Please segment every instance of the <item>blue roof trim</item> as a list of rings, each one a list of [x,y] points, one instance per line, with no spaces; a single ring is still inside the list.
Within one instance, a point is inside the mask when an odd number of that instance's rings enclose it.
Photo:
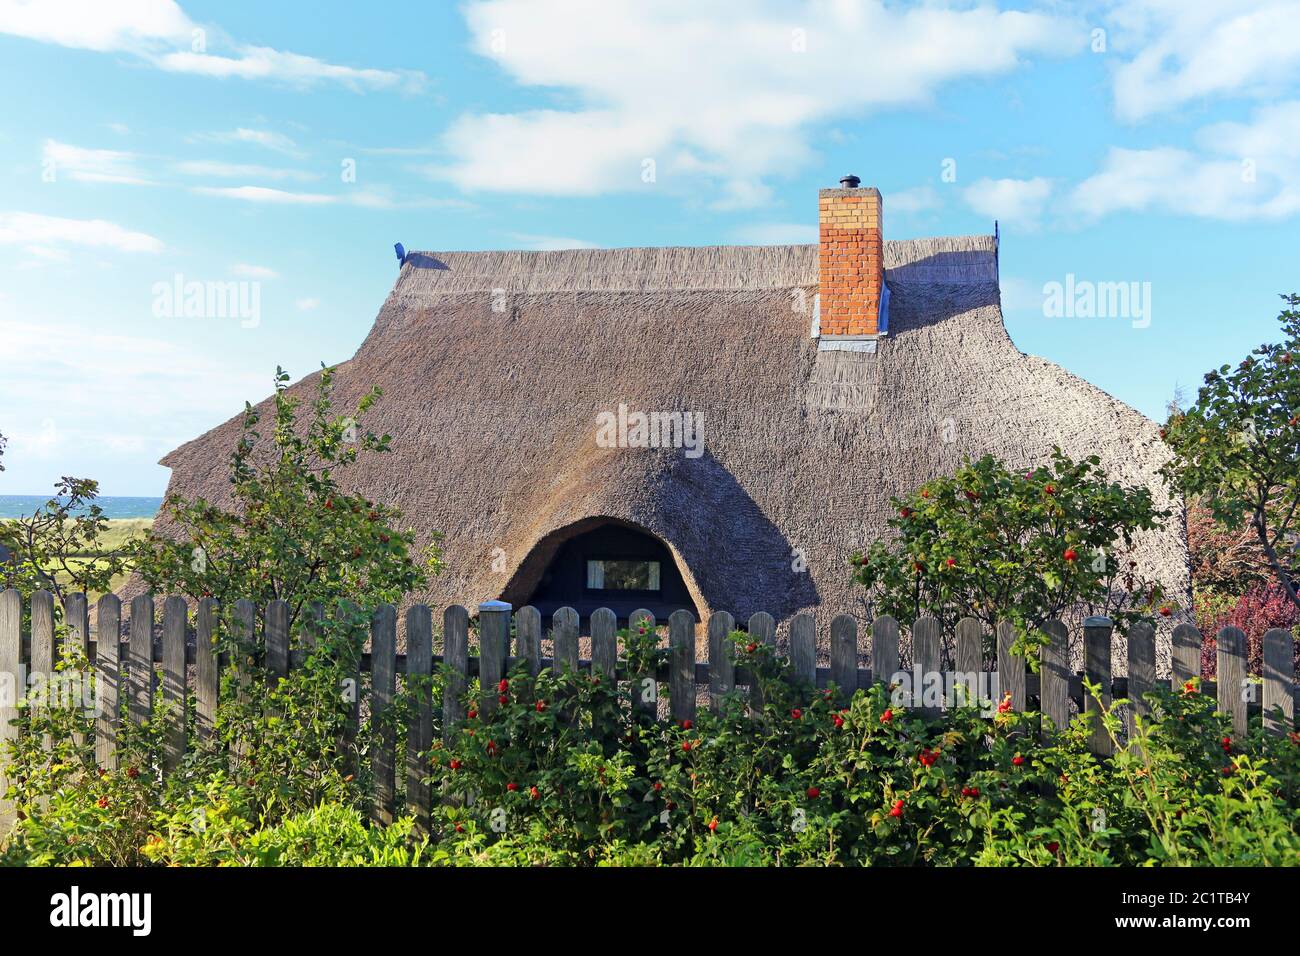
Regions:
[[[889,313],[890,291],[887,283],[882,281],[882,285],[878,321],[878,334],[887,334],[889,325]]]

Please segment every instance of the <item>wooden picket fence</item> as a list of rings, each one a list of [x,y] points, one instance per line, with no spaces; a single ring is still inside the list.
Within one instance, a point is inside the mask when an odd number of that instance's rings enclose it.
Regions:
[[[362,670],[370,673],[368,710],[377,734],[371,749],[374,819],[389,823],[397,814],[398,730],[382,717],[395,701],[398,673],[417,678],[446,663],[450,676],[441,703],[444,735],[465,718],[463,698],[471,676],[481,680],[481,712],[488,716],[498,707],[496,683],[521,661],[535,674],[546,668],[596,671],[609,681],[668,683],[668,709],[673,721],[694,718],[701,684],[713,704],[752,677],[734,658],[729,635],[738,625],[728,612],[712,613],[707,623],[707,660],[697,661],[697,621],[688,611],[676,611],[668,620],[669,659],[654,675],[632,674],[619,658],[616,614],[604,608],[590,616],[591,661],[579,659],[579,617],[572,608],[557,609],[550,624],[555,656],[542,658],[543,621],[537,609],[490,601],[479,606],[479,654],[471,657],[469,612],[461,605],[448,606],[442,614],[442,654],[434,654],[433,611],[423,604],[410,607],[405,616],[406,654],[397,653],[397,612],[391,604],[378,607],[370,618],[371,649],[358,663],[357,688]],[[177,766],[186,752],[190,728],[202,739],[212,734],[223,665],[211,648],[219,617],[216,601],[201,601],[192,619],[184,598],[166,598],[158,636],[152,596],[134,598],[124,644],[121,602],[111,594],[99,600],[93,640],[86,597],[73,594],[64,609],[69,638],[94,664],[98,694],[93,746],[100,767],[117,767],[116,745],[124,695],[127,720],[138,724],[150,717],[156,700],[168,701],[163,770]],[[1050,622],[1038,674],[1011,652],[1015,629],[1005,623],[996,632],[994,660],[986,660],[984,625],[968,617],[956,625],[948,667],[960,675],[997,677],[998,693],[1021,711],[1036,697],[1040,714],[1058,728],[1069,723],[1071,701],[1086,714],[1099,708],[1085,688],[1085,679],[1102,687],[1102,704],[1124,696],[1132,701],[1130,716],[1149,710],[1142,695],[1158,686],[1181,686],[1201,673],[1202,634],[1193,626],[1181,624],[1173,632],[1171,678],[1157,680],[1154,627],[1140,623],[1127,634],[1127,677],[1112,676],[1112,623],[1106,618],[1087,618],[1082,629],[1084,672],[1070,673],[1069,630],[1059,621]],[[1297,693],[1291,632],[1275,628],[1264,636],[1262,687],[1247,682],[1247,641],[1240,629],[1224,628],[1217,637],[1217,681],[1202,681],[1200,691],[1213,695],[1237,732],[1245,731],[1249,709],[1262,709],[1265,727],[1280,735],[1293,729]],[[820,688],[870,688],[878,675],[896,676],[900,663],[900,626],[892,617],[880,616],[869,627],[869,651],[861,645],[857,619],[844,613],[830,621],[829,667],[817,666],[815,616],[803,612],[788,621],[788,657],[795,680]],[[0,675],[21,689],[20,675],[53,674],[57,659],[54,598],[38,591],[30,601],[30,632],[23,634],[22,596],[9,589],[0,594]],[[289,606],[280,600],[266,605],[261,635],[255,634],[256,607],[246,600],[233,605],[236,624],[259,648],[269,680],[276,681],[302,662],[304,648],[290,645]],[[429,689],[406,729],[405,792],[408,811],[426,820],[431,800],[424,757],[433,741],[435,703]],[[910,630],[911,667],[920,674],[942,672],[942,632],[937,620],[917,620]],[[776,645],[776,620],[760,611],[741,626],[755,642]],[[0,746],[15,735],[16,696],[0,690]],[[1095,719],[1091,749],[1107,755],[1112,742]],[[630,615],[631,623],[656,627],[655,615],[642,609]],[[0,806],[0,835],[6,831],[13,807]],[[642,694],[632,694],[637,706],[655,708]],[[0,793],[4,787],[4,757],[0,753]]]

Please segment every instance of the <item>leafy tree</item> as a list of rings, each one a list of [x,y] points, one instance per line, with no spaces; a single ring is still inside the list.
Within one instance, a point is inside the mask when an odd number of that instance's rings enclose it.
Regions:
[[[1226,527],[1250,526],[1278,583],[1290,601],[1300,607],[1297,509],[1300,505],[1300,294],[1282,295],[1286,307],[1279,314],[1285,341],[1261,345],[1234,368],[1228,364],[1206,374],[1195,405],[1171,416],[1162,434],[1175,455],[1163,472],[1172,486],[1188,495],[1204,495],[1217,522]]]
[[[990,455],[963,464],[953,475],[929,481],[908,497],[892,499],[896,515],[888,522],[898,536],[891,542],[876,542],[852,558],[856,578],[865,588],[873,613],[886,613],[908,623],[923,615],[935,616],[949,629],[964,615],[981,620],[990,631],[999,621],[1011,621],[1018,631],[1017,649],[1036,662],[1037,630],[1047,621],[1071,611],[1110,616],[1121,630],[1156,610],[1165,615],[1173,612],[1159,585],[1143,578],[1130,555],[1136,533],[1157,528],[1169,513],[1155,508],[1149,489],[1110,482],[1094,456],[1074,462],[1055,447],[1050,464],[1023,473],[1012,471]]]
[[[126,568],[129,557],[129,546],[108,550],[101,541],[109,526],[102,509],[95,501],[98,495],[97,481],[64,476],[57,485],[55,495],[31,515],[0,522],[0,543],[10,554],[9,562],[0,564],[0,583],[18,590],[26,596],[39,589],[52,591],[60,608],[70,593],[102,593],[109,590],[111,581]]]
[[[399,511],[343,490],[337,478],[367,453],[381,454],[389,451],[390,437],[363,429],[360,421],[382,394],[377,387],[363,397],[352,416],[335,415],[332,401],[333,369],[323,368],[306,423],[299,422],[300,399],[288,394],[288,373],[276,368],[274,422],[269,447],[260,440],[258,411],[246,404],[242,435],[231,458],[232,509],[226,510],[200,497],[192,500],[173,494],[164,510],[181,532],[176,538],[152,533],[137,550],[140,574],[154,592],[216,598],[224,605],[246,598],[261,606],[274,599],[290,604],[292,625],[306,606],[317,601],[332,608],[342,598],[364,607],[400,600],[405,594],[427,585],[428,576],[438,570],[441,556],[435,542],[422,555],[415,552],[414,532],[398,530]]]
[[[0,471],[4,471],[3,456],[7,442],[7,438],[0,432]]]

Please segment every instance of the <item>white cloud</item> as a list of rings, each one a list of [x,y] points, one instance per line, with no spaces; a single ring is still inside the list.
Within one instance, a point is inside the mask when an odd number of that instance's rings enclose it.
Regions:
[[[236,187],[194,187],[192,191],[199,194],[223,197],[258,203],[313,205],[331,204],[337,201],[337,197],[325,194],[293,192],[266,187],[245,185]]]
[[[165,0],[117,0],[111,4],[92,0],[0,0],[0,32],[64,46],[104,52],[140,51],[157,42],[189,42],[192,23],[176,3]]]
[[[138,167],[136,158],[132,153],[102,149],[87,149],[49,139],[45,141],[42,153],[43,170],[51,171],[56,178],[67,177],[78,181],[141,185],[151,184],[149,178]]]
[[[579,249],[598,248],[597,244],[585,240],[561,237],[520,233],[512,233],[510,237],[526,248],[542,251],[546,251],[570,249]]]
[[[221,197],[262,204],[295,205],[323,205],[346,204],[363,208],[383,210],[397,208],[400,203],[385,192],[378,189],[365,189],[336,194],[297,192],[262,186],[244,185],[231,187],[199,186],[191,187],[191,192],[201,195]],[[427,206],[432,207],[455,207],[463,205],[454,200],[417,200],[400,202],[401,207]]]
[[[424,75],[415,71],[362,69],[329,63],[313,57],[231,41],[215,28],[209,29],[191,20],[174,0],[0,0],[0,32],[72,48],[134,55],[166,71],[210,76],[274,80],[303,88],[328,82],[355,90],[417,88],[424,84]],[[208,46],[219,45],[230,48],[228,54],[209,53]]]
[[[357,91],[372,89],[419,89],[423,84],[423,76],[417,72],[354,68],[327,63],[316,58],[276,50],[271,48],[247,46],[242,48],[238,56],[231,57],[185,51],[164,54],[155,60],[157,66],[167,71],[198,74],[217,78],[273,79],[304,87],[324,82],[336,83]]]
[[[746,226],[734,230],[733,235],[741,244],[770,245],[801,244],[817,243],[818,239],[818,229],[815,224],[799,223],[766,223]]]
[[[1083,23],[1047,14],[997,10],[987,6],[953,9],[930,5],[906,10],[878,2],[786,4],[768,0],[721,0],[712,4],[675,0],[647,4],[633,0],[481,0],[465,8],[474,47],[521,85],[565,92],[580,104],[572,110],[545,109],[460,116],[447,131],[442,144],[451,160],[423,171],[467,189],[569,195],[649,188],[645,160],[654,160],[654,182],[669,188],[703,180],[713,185],[719,208],[750,207],[771,197],[765,178],[809,164],[815,155],[812,125],[889,108],[927,104],[950,82],[1010,72],[1032,55],[1069,54],[1083,48],[1088,35]]]
[[[198,140],[221,143],[249,144],[259,146],[291,156],[298,156],[302,155],[294,141],[286,135],[275,131],[249,128],[238,128],[234,130],[200,134],[193,138]]]
[[[321,301],[317,298],[311,297],[295,299],[295,306],[297,310],[303,312],[312,311],[319,307]]]
[[[1114,71],[1115,110],[1122,120],[1137,121],[1212,97],[1271,97],[1281,95],[1300,75],[1300,0],[1234,0],[1230,3],[1196,0],[1112,0],[1106,19],[1114,54],[1127,57]]]
[[[200,177],[245,179],[257,178],[275,181],[284,180],[306,181],[320,178],[320,174],[308,171],[273,167],[258,164],[234,163],[212,160],[190,160],[178,162],[176,166],[177,171],[185,175]]]
[[[252,264],[241,263],[233,265],[230,271],[235,275],[245,278],[264,280],[270,280],[278,278],[278,273],[271,268]]]
[[[1281,219],[1300,214],[1300,101],[1290,101],[1259,108],[1249,123],[1219,123],[1200,130],[1195,138],[1200,150],[1166,147],[1142,149],[1111,148],[1098,172],[1075,187],[1069,198],[1068,209],[1074,215],[1088,222],[1116,212],[1154,211],[1232,221]]]
[[[20,212],[0,212],[0,243],[18,244],[26,246],[32,251],[65,245],[74,245],[107,248],[125,252],[159,252],[163,247],[162,242],[151,235],[126,229],[114,223],[99,219],[89,220],[75,219]]]
[[[1032,229],[1038,226],[1053,188],[1051,180],[1041,177],[1028,179],[997,179],[982,178],[963,190],[963,199],[972,210],[1005,224],[1011,224],[1023,228]]]

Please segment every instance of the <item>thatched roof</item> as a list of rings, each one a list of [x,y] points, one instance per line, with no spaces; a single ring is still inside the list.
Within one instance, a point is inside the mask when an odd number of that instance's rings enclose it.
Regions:
[[[597,518],[618,518],[648,530],[669,544],[702,611],[729,610],[740,620],[761,609],[781,619],[817,607],[822,618],[862,608],[845,563],[852,549],[886,533],[889,498],[986,451],[1026,467],[1044,460],[1054,443],[1075,457],[1096,452],[1114,479],[1151,485],[1160,504],[1170,503],[1155,472],[1166,456],[1152,421],[1049,361],[1019,353],[1002,325],[994,237],[978,236],[885,242],[886,277],[891,288],[890,333],[875,353],[819,351],[809,329],[818,281],[816,245],[411,254],[359,352],[337,370],[337,395],[344,406],[375,384],[385,389],[371,425],[394,436],[394,453],[371,458],[360,484],[368,496],[397,505],[420,533],[443,532],[448,567],[426,599],[437,604],[523,599],[558,543]],[[692,460],[677,450],[599,448],[595,439],[597,414],[622,404],[641,410],[686,410],[704,414],[705,454]],[[226,463],[240,426],[236,417],[162,459],[174,471],[169,491],[227,500]],[[1145,562],[1176,595],[1188,592],[1186,548],[1179,521],[1141,543]],[[807,574],[792,570],[796,548],[807,558]],[[507,555],[505,574],[492,569],[498,547]]]

